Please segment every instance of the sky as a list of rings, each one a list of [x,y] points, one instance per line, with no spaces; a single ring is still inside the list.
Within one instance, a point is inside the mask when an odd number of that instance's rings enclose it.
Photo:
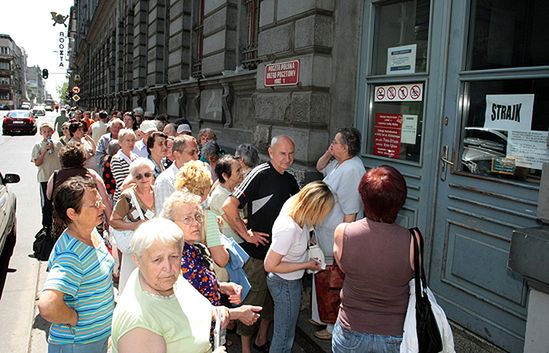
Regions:
[[[49,76],[45,81],[46,89],[56,101],[58,97],[56,87],[66,81],[66,71],[58,68],[58,55],[57,50],[60,30],[66,32],[67,28],[58,24],[54,27],[51,12],[56,12],[65,16],[69,15],[70,7],[74,4],[74,0],[1,0],[2,15],[0,19],[0,33],[9,34],[18,46],[24,48],[27,54],[27,66],[39,65],[41,69],[48,68]],[[68,25],[69,19],[64,22]]]

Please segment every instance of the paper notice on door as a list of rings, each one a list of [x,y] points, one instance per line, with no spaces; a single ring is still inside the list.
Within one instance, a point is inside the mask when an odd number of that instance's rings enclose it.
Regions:
[[[417,127],[418,115],[409,115],[403,114],[402,117],[401,141],[401,143],[411,144],[415,145],[416,143],[417,131]]]
[[[544,131],[509,131],[507,147],[507,154],[506,158],[510,158],[515,159],[516,166],[541,170],[543,163],[549,162],[549,149],[547,145],[548,132]]]
[[[404,74],[415,73],[416,59],[416,54],[417,46],[417,44],[410,45],[388,48],[387,55],[387,59],[386,74]]]
[[[534,94],[516,94],[514,95],[486,95],[486,106],[484,128],[498,130],[531,131],[534,98]]]

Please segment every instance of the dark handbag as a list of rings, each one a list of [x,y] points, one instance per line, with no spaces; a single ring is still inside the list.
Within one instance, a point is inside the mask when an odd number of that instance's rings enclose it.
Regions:
[[[44,227],[35,235],[35,239],[33,243],[33,247],[34,257],[40,261],[44,261],[48,260],[51,252],[55,244],[55,240],[49,229]]]
[[[413,228],[409,230],[414,240],[414,269],[416,305],[416,326],[419,350],[418,353],[440,353],[443,349],[442,340],[437,322],[432,310],[430,302],[427,295],[427,283],[422,260],[420,263],[420,258],[423,259],[423,251],[424,245],[422,235],[418,228]]]
[[[343,285],[343,282],[345,275],[334,261],[335,264],[326,266],[326,269],[315,274],[315,286],[318,310],[320,319],[322,322],[332,324],[336,322],[339,310],[340,300],[340,291]]]

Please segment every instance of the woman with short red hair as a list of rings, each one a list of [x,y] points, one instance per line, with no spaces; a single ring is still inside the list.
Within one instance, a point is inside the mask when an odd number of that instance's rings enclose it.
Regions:
[[[341,303],[338,318],[334,328],[332,340],[332,349],[334,353],[354,351],[359,352],[380,352],[399,353],[409,295],[409,282],[413,275],[413,249],[409,230],[395,223],[398,213],[404,204],[407,196],[406,181],[398,170],[390,166],[379,166],[368,171],[361,179],[358,190],[364,205],[365,218],[352,223],[342,223],[336,229],[334,236],[334,257],[345,276],[341,293]]]

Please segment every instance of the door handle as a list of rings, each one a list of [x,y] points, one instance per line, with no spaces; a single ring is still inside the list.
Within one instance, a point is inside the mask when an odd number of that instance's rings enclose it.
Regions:
[[[440,168],[440,180],[445,181],[447,176],[448,166],[449,166],[453,167],[455,163],[448,159],[449,150],[448,145],[443,145],[442,148],[440,158],[441,163]]]

